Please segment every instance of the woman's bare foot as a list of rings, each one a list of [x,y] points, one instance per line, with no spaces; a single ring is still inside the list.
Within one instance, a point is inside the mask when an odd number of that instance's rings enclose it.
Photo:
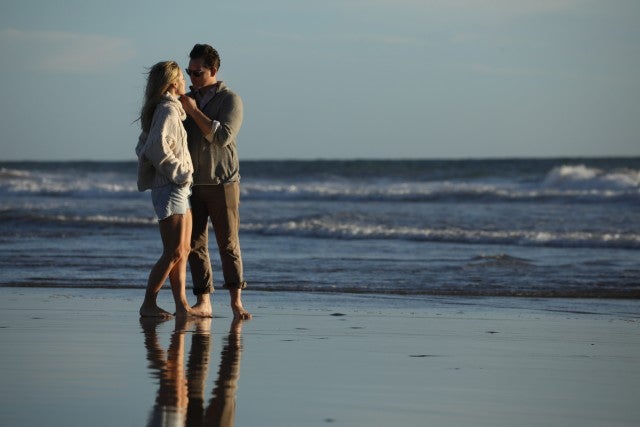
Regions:
[[[209,294],[202,294],[197,296],[197,301],[195,305],[191,307],[192,313],[194,316],[201,317],[209,318],[213,317],[213,313]]]
[[[187,306],[185,307],[176,308],[176,312],[175,314],[176,318],[181,319],[185,319],[189,317],[193,317],[197,316],[194,310]]]
[[[140,308],[139,313],[141,317],[152,317],[156,318],[169,319],[173,317],[173,315],[167,311],[161,308],[154,303],[144,303]]]

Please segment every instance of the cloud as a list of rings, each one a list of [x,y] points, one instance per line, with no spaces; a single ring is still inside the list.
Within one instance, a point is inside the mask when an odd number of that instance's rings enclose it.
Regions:
[[[449,7],[457,9],[465,10],[496,17],[509,17],[536,14],[554,13],[569,10],[584,3],[586,0],[485,0],[449,0],[447,3]]]
[[[97,34],[86,34],[52,31],[28,31],[6,28],[0,32],[0,53],[3,59],[3,67],[25,67],[49,72],[70,73],[100,73],[117,67],[135,56],[135,50],[132,42],[128,39]]]
[[[448,19],[472,18],[476,20],[508,20],[530,15],[557,13],[578,8],[593,3],[593,0],[343,0],[347,4],[359,10],[374,7],[408,11],[412,13],[423,13],[427,16],[444,16]]]
[[[324,39],[330,38],[340,43],[345,42],[350,42],[363,43],[377,45],[389,45],[393,46],[406,45],[416,45],[421,43],[417,38],[388,34],[355,33],[344,33],[342,34],[332,34]]]
[[[479,74],[490,75],[505,77],[538,77],[545,74],[540,70],[527,68],[517,68],[497,67],[490,65],[477,63],[479,64],[472,64],[470,68],[472,72]]]
[[[347,33],[315,34],[275,32],[270,31],[261,33],[261,37],[276,39],[280,43],[284,42],[301,44],[306,43],[325,43],[329,40],[340,43],[349,42],[364,43],[378,45],[389,45],[393,46],[406,45],[415,45],[421,43],[416,37],[407,37],[398,35],[386,34],[356,33],[351,32]]]
[[[361,39],[372,42],[376,44],[395,45],[408,45],[417,44],[418,42],[417,38],[409,37],[397,36],[387,35],[375,36],[365,36]]]

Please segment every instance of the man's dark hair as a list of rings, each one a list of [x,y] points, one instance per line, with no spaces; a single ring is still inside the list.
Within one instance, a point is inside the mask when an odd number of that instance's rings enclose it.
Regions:
[[[220,58],[218,52],[211,46],[207,44],[196,44],[191,51],[189,55],[190,59],[202,59],[204,64],[208,68],[214,68],[219,71],[220,67]]]

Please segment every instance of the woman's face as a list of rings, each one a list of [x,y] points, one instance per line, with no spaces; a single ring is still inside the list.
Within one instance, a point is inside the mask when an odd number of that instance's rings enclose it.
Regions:
[[[185,74],[181,71],[179,74],[178,80],[176,82],[176,91],[177,95],[184,95],[186,92],[186,81],[184,75]]]

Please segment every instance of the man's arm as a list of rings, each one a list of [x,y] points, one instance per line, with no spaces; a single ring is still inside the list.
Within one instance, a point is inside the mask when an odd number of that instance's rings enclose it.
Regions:
[[[212,120],[198,108],[196,101],[192,98],[186,95],[183,95],[179,98],[181,102],[185,111],[196,123],[199,128],[203,134],[208,140],[212,140],[208,136],[213,134],[214,126],[214,121]]]
[[[220,125],[213,136],[213,143],[220,147],[225,147],[233,141],[235,141],[240,130],[243,120],[243,106],[241,98],[235,94],[228,94],[223,101],[217,116]]]

